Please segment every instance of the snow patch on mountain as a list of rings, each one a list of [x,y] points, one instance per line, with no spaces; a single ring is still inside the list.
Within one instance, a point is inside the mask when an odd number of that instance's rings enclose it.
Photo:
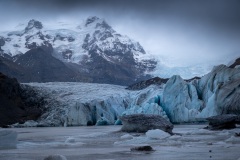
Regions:
[[[62,22],[55,23],[44,25],[40,22],[35,20],[30,20],[27,25],[25,29],[9,32],[0,33],[1,36],[5,37],[6,44],[1,48],[5,53],[14,56],[19,54],[23,54],[27,51],[36,46],[40,46],[48,44],[52,45],[55,51],[54,56],[63,61],[75,63],[79,64],[82,60],[89,56],[89,50],[97,49],[97,52],[102,55],[104,59],[111,62],[112,59],[122,61],[119,57],[115,55],[106,54],[105,52],[107,51],[111,52],[115,51],[120,53],[125,54],[129,52],[133,53],[134,58],[138,63],[149,56],[141,56],[146,54],[144,50],[140,44],[126,36],[120,35],[107,24],[105,20],[94,16],[80,22],[80,24],[69,24]],[[22,23],[17,28],[23,27]]]

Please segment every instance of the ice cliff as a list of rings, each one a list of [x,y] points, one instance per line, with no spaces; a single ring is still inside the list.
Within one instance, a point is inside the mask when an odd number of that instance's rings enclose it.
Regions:
[[[206,117],[222,114],[230,114],[228,113],[239,114],[240,112],[240,68],[230,68],[224,65],[220,65],[215,67],[214,67],[212,71],[198,80],[194,80],[190,82],[185,82],[182,78],[178,76],[174,76],[167,82],[163,92],[163,95],[161,104],[172,122],[183,122],[198,121],[199,119],[208,118]]]
[[[174,77],[170,78],[168,82],[167,82],[163,92],[163,99],[162,104],[163,108],[169,116],[172,122],[185,122],[193,120],[198,113],[203,103],[202,101],[198,99],[197,91],[195,87],[195,86],[190,83],[185,82],[180,76],[172,76]]]

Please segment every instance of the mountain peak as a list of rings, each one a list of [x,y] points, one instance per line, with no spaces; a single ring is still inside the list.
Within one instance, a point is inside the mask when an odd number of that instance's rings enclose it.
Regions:
[[[96,20],[100,20],[101,19],[95,16],[91,16],[87,18],[86,21],[85,26],[87,26],[92,23],[98,21]]]
[[[39,21],[33,19],[29,21],[27,27],[25,28],[25,32],[29,32],[28,31],[34,28],[38,29],[42,29],[43,27],[42,23]]]

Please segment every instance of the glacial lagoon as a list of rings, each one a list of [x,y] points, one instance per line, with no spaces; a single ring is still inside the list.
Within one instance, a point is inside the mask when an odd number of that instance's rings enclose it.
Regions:
[[[192,160],[237,160],[240,156],[239,148],[240,146],[240,137],[235,136],[235,133],[240,133],[240,125],[236,129],[219,131],[211,131],[203,129],[206,125],[175,125],[173,132],[181,134],[160,138],[156,138],[140,133],[131,133],[119,132],[121,126],[111,126],[92,126],[70,127],[56,127],[22,128],[1,128],[0,130],[12,130],[18,133],[16,148],[14,149],[4,149],[0,150],[0,160],[42,160],[47,156],[56,154],[65,156],[69,160],[131,160],[176,160],[174,159],[183,160],[187,159]],[[154,151],[148,152],[131,151],[130,148],[137,146],[142,146],[145,145],[149,145],[153,147]]]

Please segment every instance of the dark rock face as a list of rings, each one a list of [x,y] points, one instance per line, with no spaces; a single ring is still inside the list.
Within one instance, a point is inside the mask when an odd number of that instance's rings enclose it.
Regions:
[[[27,27],[25,28],[25,32],[27,32],[32,29],[34,28],[38,29],[42,29],[43,27],[42,23],[33,19],[29,21]]]
[[[0,35],[0,55],[2,50],[1,47],[2,46],[6,45],[5,44],[5,41],[3,36],[2,38]]]
[[[10,77],[15,77],[20,81],[22,81],[24,79],[25,75],[25,68],[17,64],[11,60],[7,58],[3,57],[0,56],[0,72],[1,72],[6,75]]]
[[[88,53],[90,53],[92,61],[87,61],[82,63],[83,66],[89,71],[89,75],[93,80],[93,82],[100,83],[105,83],[116,84],[125,85],[131,83],[133,83],[135,78],[138,76],[139,79],[144,78],[150,78],[150,75],[149,77],[145,76],[142,77],[140,76],[142,72],[134,67],[135,61],[130,57],[125,56],[123,61],[125,61],[126,62],[118,63],[113,63],[110,61],[108,61],[101,56],[96,53],[96,51],[91,51]]]
[[[27,120],[31,119],[35,120],[36,119],[40,116],[42,112],[41,109],[26,105],[24,100],[23,99],[22,94],[22,90],[19,84],[16,79],[9,78],[3,74],[1,72],[0,74],[0,121],[0,125],[1,127],[12,124],[18,122],[22,123]]]
[[[5,43],[4,37],[1,37],[0,35],[0,47],[4,45]]]
[[[152,147],[150,146],[137,146],[139,147],[135,147],[131,148],[131,151],[154,151]]]
[[[190,79],[186,79],[185,81],[188,82],[192,82],[192,81],[201,79],[202,78],[195,76],[197,77],[194,77]]]
[[[44,160],[67,160],[67,158],[65,156],[61,155],[50,155],[46,157],[45,156]]]
[[[40,47],[46,51],[46,50],[46,49],[50,49],[48,50],[47,51],[50,53],[54,52],[53,51],[52,45],[48,42],[46,38],[42,33],[43,32],[38,31],[40,32],[38,32],[34,35],[24,37],[26,38],[26,40],[25,47],[29,49],[34,49]],[[43,40],[43,43],[40,45],[39,45],[35,42],[31,42],[31,40],[35,38],[37,37],[41,40]]]
[[[60,81],[76,81],[77,77],[77,75],[72,70],[65,66],[65,64],[59,60],[53,57],[50,53],[46,52],[43,48],[37,48],[29,51],[17,59],[16,63],[19,65],[24,66],[27,77],[24,77],[24,82],[39,82]]]
[[[209,121],[209,127],[208,125],[207,129],[214,130],[229,129],[236,128],[236,125],[234,124],[238,123],[236,121],[238,117],[237,115],[231,114],[225,114],[223,115],[213,116],[206,119]]]
[[[85,27],[86,26],[90,24],[99,19],[98,17],[94,16],[93,17],[89,17],[86,21]]]
[[[146,88],[151,85],[160,85],[165,83],[169,80],[167,79],[156,77],[143,81],[133,84],[127,87],[126,89],[133,90],[140,90]]]
[[[71,59],[72,55],[72,51],[67,49],[68,50],[63,51],[62,53],[62,57],[65,59]]]
[[[126,132],[141,132],[143,133],[149,131],[147,130],[156,129],[160,129],[171,134],[172,134],[173,124],[172,124],[164,118],[159,115],[145,114],[133,114],[131,115],[125,115],[118,118],[123,122],[123,126],[121,129],[121,131]]]
[[[240,65],[240,58],[237,58],[233,64],[228,67],[233,68],[234,68],[238,65]]]
[[[18,59],[14,62],[5,58],[1,57],[0,58],[0,71],[7,75],[8,76],[12,77],[16,77],[20,82],[45,82],[60,81],[64,82],[69,81],[67,82],[83,81],[78,73],[73,70],[69,68],[61,61],[55,58],[51,55],[52,47],[43,46],[36,48],[32,49],[26,53],[18,57]]]
[[[142,62],[137,62],[134,58],[132,50],[137,50],[145,54],[145,52],[139,44],[137,47],[130,43],[126,44],[119,42],[113,42],[113,48],[109,49],[106,47],[104,51],[96,44],[100,41],[98,40],[102,41],[109,37],[111,37],[114,32],[111,28],[105,28],[105,32],[96,31],[91,37],[89,34],[85,37],[83,45],[82,44],[83,49],[87,50],[90,57],[88,61],[82,61],[81,64],[83,66],[88,70],[94,82],[101,83],[108,83],[124,85],[128,84],[133,83],[138,80],[144,80],[152,77],[148,75],[144,75],[145,70],[149,70],[150,71],[155,68],[157,62],[153,60]],[[153,65],[150,68],[149,64]],[[108,43],[110,42],[105,42]]]

